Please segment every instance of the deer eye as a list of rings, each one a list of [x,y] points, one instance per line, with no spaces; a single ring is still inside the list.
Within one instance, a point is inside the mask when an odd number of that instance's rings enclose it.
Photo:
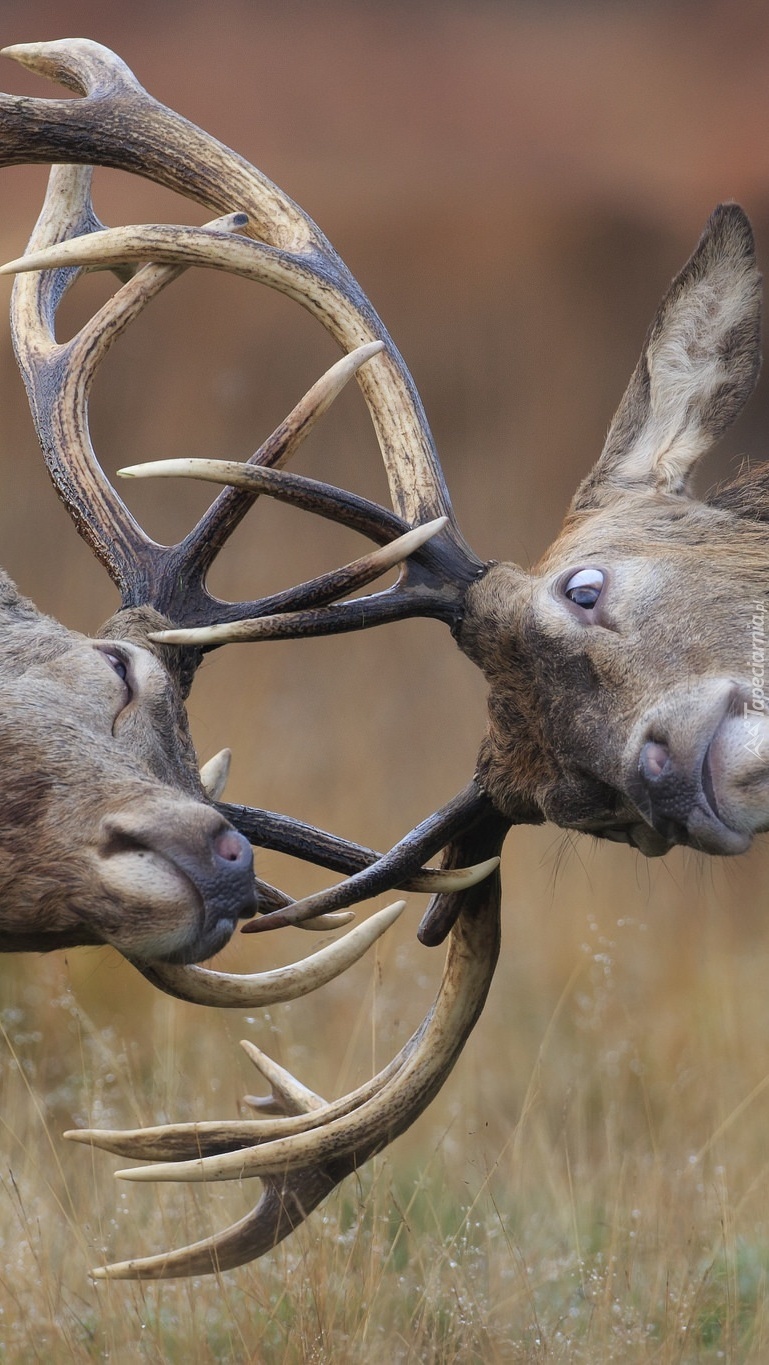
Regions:
[[[132,669],[129,661],[124,655],[113,648],[101,648],[100,651],[112,669],[124,685],[125,689],[124,707],[128,705],[133,698],[134,690],[132,679]]]
[[[566,597],[575,604],[587,610],[591,610],[596,604],[600,596],[604,583],[604,573],[598,568],[585,568],[574,573],[566,582],[563,590]]]
[[[115,672],[116,672],[123,682],[127,683],[128,679],[128,667],[125,661],[117,654],[105,652],[105,656]]]

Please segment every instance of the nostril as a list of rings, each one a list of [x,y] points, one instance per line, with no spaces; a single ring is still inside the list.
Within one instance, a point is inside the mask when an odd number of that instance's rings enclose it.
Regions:
[[[213,841],[213,851],[217,858],[233,867],[251,865],[252,855],[251,845],[245,837],[233,829],[227,828],[216,835]]]
[[[658,780],[663,776],[670,765],[671,759],[670,751],[665,744],[655,741],[649,741],[643,746],[639,759],[639,770],[644,780],[653,782]]]

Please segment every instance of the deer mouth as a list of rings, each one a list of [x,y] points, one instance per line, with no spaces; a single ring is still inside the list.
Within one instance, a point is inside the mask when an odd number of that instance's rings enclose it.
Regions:
[[[702,699],[687,697],[690,710],[679,727],[674,724],[679,705],[663,704],[658,715],[645,728],[640,747],[636,744],[633,770],[627,789],[644,821],[670,847],[683,844],[713,855],[726,856],[744,852],[769,812],[769,752],[762,763],[760,753],[750,757],[745,688],[730,682],[706,687]],[[766,791],[764,802],[746,799],[747,788],[759,786],[762,777]]]

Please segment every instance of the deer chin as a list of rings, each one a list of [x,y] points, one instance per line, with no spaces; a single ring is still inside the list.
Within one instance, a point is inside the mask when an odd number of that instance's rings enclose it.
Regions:
[[[749,689],[731,679],[708,679],[694,687],[677,689],[667,695],[637,726],[629,747],[627,791],[650,830],[669,847],[685,844],[713,855],[733,855],[747,850],[754,834],[769,827],[769,716],[756,706]],[[646,853],[643,840],[628,839]]]
[[[626,844],[636,849],[648,858],[664,856],[670,849],[670,843],[645,821],[641,820],[635,819],[622,826],[611,826],[589,831],[599,838]]]

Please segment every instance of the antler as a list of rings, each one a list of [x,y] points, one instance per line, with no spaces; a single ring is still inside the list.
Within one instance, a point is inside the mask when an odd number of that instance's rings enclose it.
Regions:
[[[0,97],[0,165],[32,160],[76,163],[53,168],[47,202],[24,257],[4,269],[35,274],[18,280],[15,292],[15,342],[49,469],[66,506],[121,590],[124,607],[149,604],[180,629],[220,624],[291,610],[298,634],[348,630],[417,613],[457,621],[466,588],[485,568],[459,534],[420,400],[401,357],[356,282],[311,219],[243,159],[150,97],[120,60],[96,43],[75,40],[6,48],[5,53],[31,69],[60,81],[85,97],[75,101]],[[282,290],[314,314],[350,356],[314,389],[249,462],[273,468],[273,476],[222,494],[184,542],[174,547],[157,546],[142,532],[100,470],[88,435],[87,398],[99,361],[123,329],[183,269],[192,264],[223,269]],[[389,544],[419,525],[419,535],[388,554],[292,590],[286,598],[226,604],[210,597],[203,582],[214,557],[257,496],[265,491],[354,526],[379,544]],[[358,375],[382,449],[396,513],[342,492],[281,477],[277,471],[347,379],[365,365]],[[162,225],[105,230],[92,211],[88,165],[93,162],[136,172],[227,216],[201,228]],[[69,343],[58,346],[52,335],[56,306],[81,269],[149,261]],[[328,604],[408,558],[398,583],[391,589],[330,608]],[[192,642],[209,648],[224,639],[201,637]]]
[[[291,1232],[341,1180],[402,1133],[427,1107],[450,1073],[482,1009],[495,968],[499,946],[500,883],[497,872],[475,888],[439,897],[434,911],[453,922],[440,990],[424,1021],[389,1065],[370,1081],[338,1100],[327,1104],[247,1042],[242,1045],[272,1089],[272,1097],[255,1104],[264,1112],[278,1110],[281,1116],[226,1123],[192,1123],[129,1131],[75,1130],[64,1135],[122,1156],[162,1163],[118,1172],[119,1177],[136,1180],[220,1181],[258,1175],[265,1189],[252,1213],[223,1232],[175,1252],[117,1263],[92,1272],[98,1278],[160,1279],[226,1270],[266,1253]],[[499,851],[508,823],[488,811],[473,830],[453,846],[451,857],[483,857]]]

